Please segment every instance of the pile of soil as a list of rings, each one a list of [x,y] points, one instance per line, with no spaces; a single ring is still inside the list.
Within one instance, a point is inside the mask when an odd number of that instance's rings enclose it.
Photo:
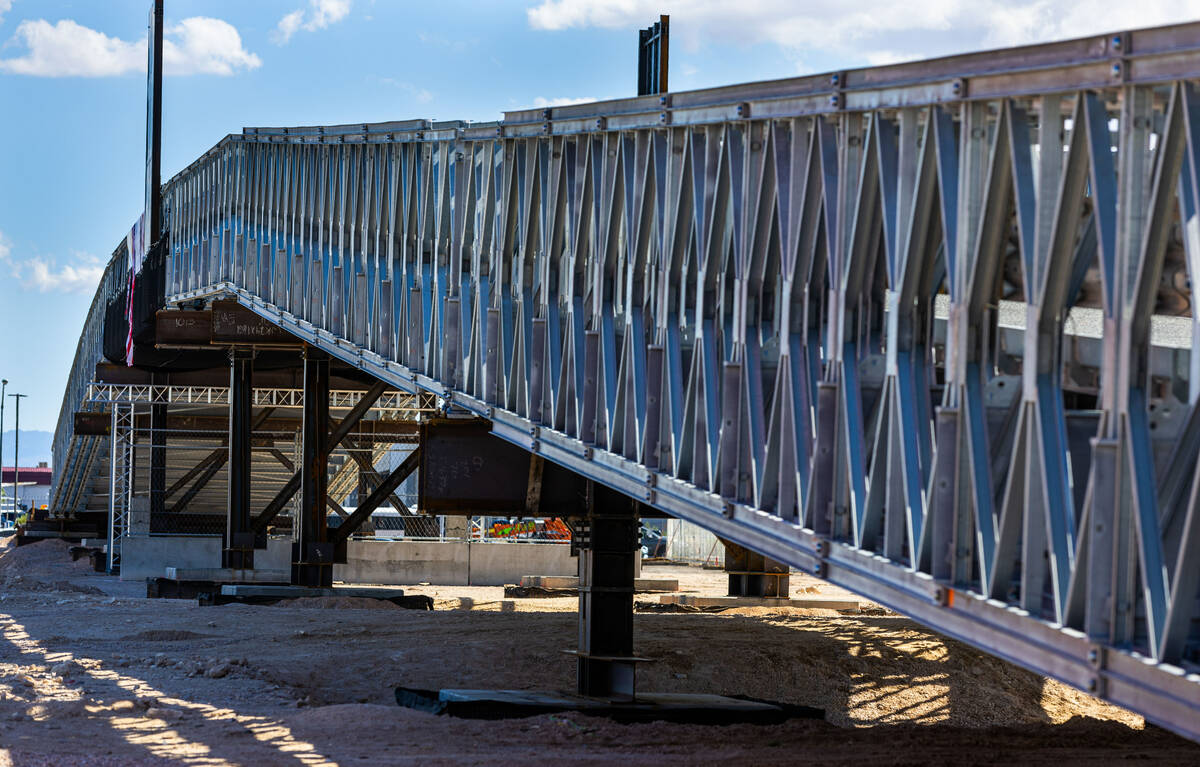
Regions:
[[[19,546],[15,545],[15,535],[0,540],[0,585],[6,590],[63,591],[101,595],[101,591],[89,586],[70,583],[69,579],[82,577],[94,572],[89,559],[82,558],[72,561],[68,550],[75,544],[61,539],[47,539]]]

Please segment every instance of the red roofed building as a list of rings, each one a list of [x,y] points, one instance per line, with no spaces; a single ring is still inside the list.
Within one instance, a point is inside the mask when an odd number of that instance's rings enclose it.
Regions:
[[[19,480],[18,497],[21,506],[36,508],[48,504],[52,475],[52,469],[43,461],[37,467],[20,467],[19,476],[15,467],[3,467],[0,471],[0,485],[5,496],[11,498],[13,491],[12,484],[14,480]]]

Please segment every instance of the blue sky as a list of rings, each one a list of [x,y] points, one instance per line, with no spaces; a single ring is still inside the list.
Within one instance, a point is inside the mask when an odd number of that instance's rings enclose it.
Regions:
[[[672,15],[671,87],[678,90],[781,77],[1200,18],[1200,0],[1150,0],[1118,8],[1089,0],[931,0],[911,8],[889,0],[862,0],[850,7],[836,0],[514,0],[481,3],[380,0],[166,0],[168,57],[164,94],[163,173],[167,178],[226,135],[245,126],[349,123],[415,118],[493,120],[506,109],[630,95],[635,91],[636,31],[667,11]],[[102,265],[142,208],[144,168],[145,36],[148,0],[0,0],[0,358],[0,375],[10,380],[9,390],[31,395],[22,405],[23,428],[53,430],[79,332]]]

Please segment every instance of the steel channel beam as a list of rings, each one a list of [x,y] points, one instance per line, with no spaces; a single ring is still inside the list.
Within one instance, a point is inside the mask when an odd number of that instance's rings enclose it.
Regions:
[[[428,391],[444,397],[449,393],[455,406],[478,416],[492,419],[494,434],[577,473],[772,558],[860,594],[950,636],[1033,671],[1088,691],[1097,677],[1090,659],[1097,645],[1050,623],[1032,618],[1020,610],[955,590],[957,609],[943,607],[937,590],[943,587],[932,578],[895,565],[878,556],[825,540],[803,528],[745,504],[728,504],[719,496],[660,473],[652,473],[633,461],[598,450],[582,441],[538,427],[527,419],[500,411],[480,399],[449,391],[437,381],[391,362],[370,360],[317,330],[307,331],[306,341],[345,361],[358,360],[364,369],[404,391]],[[1104,655],[1122,670],[1120,685],[1101,684],[1094,694],[1115,704],[1132,708],[1165,728],[1200,741],[1200,720],[1193,715],[1200,702],[1200,675],[1173,666],[1151,663],[1134,653],[1109,648]],[[245,306],[274,321],[272,309],[249,294],[232,287],[220,293],[236,298]],[[829,556],[834,549],[847,558]],[[992,635],[1004,637],[993,646]]]

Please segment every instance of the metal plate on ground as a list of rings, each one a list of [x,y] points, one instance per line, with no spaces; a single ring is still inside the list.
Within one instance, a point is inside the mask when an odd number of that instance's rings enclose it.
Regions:
[[[640,693],[634,702],[618,702],[552,691],[448,689],[437,691],[398,687],[395,695],[399,705],[433,713],[473,719],[505,719],[573,711],[592,716],[603,716],[621,722],[669,721],[673,722],[718,725],[741,723],[774,724],[793,718],[824,718],[824,711],[816,708],[744,698],[705,694]]]
[[[318,597],[337,597],[385,599],[402,597],[406,594],[403,589],[389,588],[356,587],[336,588],[320,588],[295,585],[280,585],[246,584],[222,584],[221,593],[228,596],[256,596],[280,598],[284,599]]]
[[[831,597],[785,598],[765,597],[707,597],[683,594],[670,594],[659,597],[660,604],[669,605],[680,605],[701,608],[773,607],[814,608],[829,609],[848,612],[858,612],[861,606],[859,600]]]

